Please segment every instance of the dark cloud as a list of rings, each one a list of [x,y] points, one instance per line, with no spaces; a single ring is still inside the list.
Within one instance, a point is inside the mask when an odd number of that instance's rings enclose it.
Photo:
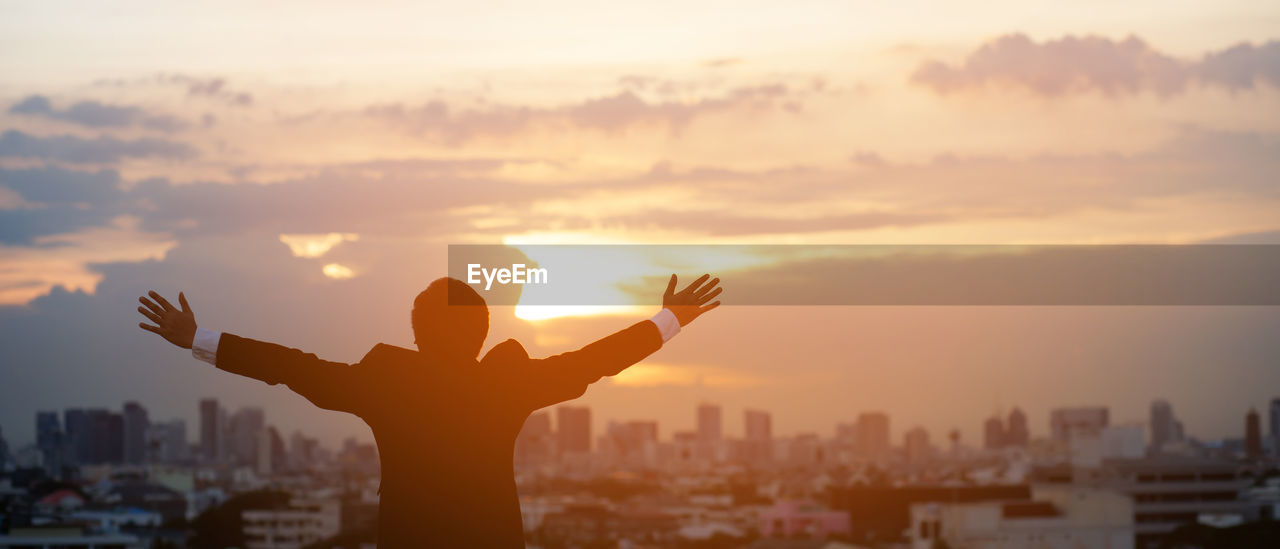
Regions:
[[[123,210],[120,205],[123,195],[118,174],[110,171],[80,172],[54,168],[23,170],[0,170],[0,187],[7,188],[20,196],[27,207],[0,211],[0,243],[12,245],[30,245],[37,237],[72,232],[82,228],[104,225]]]
[[[0,158],[21,158],[47,160],[72,164],[111,164],[126,158],[186,159],[196,156],[196,151],[186,144],[167,140],[147,138],[132,140],[123,140],[108,135],[90,139],[68,135],[41,137],[10,129],[0,136]]]
[[[90,100],[78,102],[63,110],[55,109],[46,97],[39,95],[32,95],[13,105],[8,113],[47,118],[93,128],[114,128],[137,127],[168,133],[176,132],[188,128],[189,124],[181,119],[167,115],[153,115],[138,107],[110,105]]]
[[[562,191],[558,187],[547,188],[491,179],[480,174],[523,160],[467,159],[364,162],[330,167],[306,178],[271,184],[249,183],[197,183],[177,185],[158,179],[133,183],[126,189],[118,173],[111,171],[88,173],[53,167],[23,170],[0,170],[0,186],[16,193],[24,203],[24,207],[0,211],[0,243],[30,245],[39,237],[71,232],[88,227],[102,226],[121,215],[139,218],[143,230],[171,233],[183,237],[322,232],[356,232],[364,234],[399,235],[406,233],[433,235],[454,234],[467,229],[467,219],[450,213],[453,209],[481,205],[516,207]]]
[[[609,132],[615,132],[633,125],[649,123],[664,125],[677,131],[699,116],[739,108],[767,108],[782,105],[789,94],[787,86],[775,84],[736,88],[720,96],[693,101],[647,101],[631,90],[576,103],[547,108],[491,104],[480,108],[457,108],[437,99],[416,107],[394,104],[372,106],[363,111],[366,115],[406,126],[415,132],[437,135],[451,142],[459,142],[478,136],[504,136],[514,134],[536,125],[567,125]],[[647,82],[639,77],[624,77],[623,84],[629,87],[643,88]]]
[[[1272,41],[1260,46],[1243,43],[1219,52],[1211,52],[1199,61],[1179,59],[1156,50],[1139,38],[1133,36],[1119,42],[1100,36],[1069,37],[1037,43],[1023,34],[1011,34],[996,39],[983,45],[956,66],[933,60],[921,64],[911,76],[911,82],[944,93],[991,84],[1023,87],[1041,95],[1052,96],[1087,90],[1096,90],[1108,95],[1131,94],[1147,91],[1163,96],[1181,93],[1193,82],[1236,89],[1251,88],[1261,81],[1280,86],[1280,42]]]

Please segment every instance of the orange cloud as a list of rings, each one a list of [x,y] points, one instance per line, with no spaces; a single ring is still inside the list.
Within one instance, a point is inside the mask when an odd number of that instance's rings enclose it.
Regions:
[[[935,60],[920,64],[911,77],[911,82],[943,94],[989,84],[1022,87],[1044,96],[1055,96],[1078,91],[1096,90],[1108,95],[1149,91],[1162,96],[1180,93],[1192,82],[1236,89],[1250,88],[1263,81],[1280,87],[1280,41],[1271,41],[1258,47],[1245,42],[1221,51],[1208,53],[1199,61],[1179,59],[1156,50],[1144,41],[1133,36],[1119,42],[1100,36],[1069,36],[1039,43],[1022,34],[1009,34],[987,43],[966,57],[963,63],[954,66]]]

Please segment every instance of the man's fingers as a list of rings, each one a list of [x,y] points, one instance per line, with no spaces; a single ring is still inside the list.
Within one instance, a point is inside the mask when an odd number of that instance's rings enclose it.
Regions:
[[[149,295],[167,311],[176,311],[178,310],[161,295],[154,291],[150,291]]]
[[[710,274],[704,274],[684,289],[682,293],[695,291],[700,285],[710,278]]]
[[[166,311],[163,308],[149,300],[145,297],[140,297],[139,302],[146,306],[150,310],[158,315],[164,315]]]
[[[664,295],[670,296],[674,294],[677,283],[677,278],[676,274],[672,274],[670,278]]]
[[[151,325],[144,323],[139,323],[139,327],[143,329],[163,336],[163,335],[159,327]]]
[[[721,301],[716,301],[699,309],[699,314],[701,314],[716,308],[721,305]]]
[[[138,307],[138,311],[146,317],[157,325],[161,324],[161,320],[159,316],[143,307]]]
[[[190,313],[191,311],[190,307],[187,301],[183,292],[179,292],[179,300],[181,307],[182,312],[186,313]]]
[[[697,290],[693,295],[694,297],[699,299],[705,295],[713,289],[719,283],[719,279],[715,278]]]
[[[723,288],[721,287],[717,287],[713,291],[698,297],[697,300],[699,305],[704,304],[717,296],[722,292]]]

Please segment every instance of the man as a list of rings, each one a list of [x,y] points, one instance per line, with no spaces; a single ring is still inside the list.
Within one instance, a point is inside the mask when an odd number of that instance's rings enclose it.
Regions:
[[[370,426],[378,445],[383,472],[377,539],[380,547],[524,547],[523,530],[512,464],[513,444],[526,418],[537,409],[579,397],[596,379],[614,375],[648,356],[698,316],[718,306],[719,280],[704,275],[678,293],[673,274],[663,297],[663,309],[654,316],[575,351],[541,359],[531,359],[519,343],[508,338],[477,360],[488,330],[488,308],[482,297],[463,282],[450,278],[437,279],[415,299],[411,317],[417,351],[379,343],[356,365],[329,362],[295,349],[198,327],[185,295],[180,292],[178,308],[152,290],[137,310],[154,324],[139,324],[217,368],[273,384],[283,383],[321,408],[357,414]]]

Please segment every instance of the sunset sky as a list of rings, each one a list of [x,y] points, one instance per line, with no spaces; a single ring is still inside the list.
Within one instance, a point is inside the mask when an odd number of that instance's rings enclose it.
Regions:
[[[230,406],[264,405],[269,423],[322,435],[326,442],[370,434],[358,419],[315,409],[301,397],[213,369],[137,328],[136,297],[148,289],[187,294],[202,326],[303,348],[334,360],[356,361],[377,342],[412,346],[408,312],[415,294],[445,270],[448,243],[1005,244],[1280,242],[1280,4],[1272,2],[790,2],[300,2],[0,2],[0,428],[12,444],[31,441],[34,410],[144,403],[155,420],[183,416],[194,439],[196,399],[214,395]],[[705,400],[725,405],[726,433],[741,433],[743,407],[771,410],[777,433],[821,432],[866,410],[888,411],[895,443],[908,428],[922,424],[939,444],[952,427],[977,444],[983,418],[1019,405],[1030,415],[1033,435],[1046,435],[1050,407],[1108,404],[1116,421],[1143,421],[1151,399],[1168,398],[1191,434],[1206,438],[1241,435],[1246,410],[1280,394],[1280,312],[1273,307],[725,307],[699,320],[644,364],[586,393],[596,421],[657,418],[663,438],[693,425],[694,405]],[[515,336],[538,357],[577,347],[654,312],[529,320],[497,306],[488,344]]]

